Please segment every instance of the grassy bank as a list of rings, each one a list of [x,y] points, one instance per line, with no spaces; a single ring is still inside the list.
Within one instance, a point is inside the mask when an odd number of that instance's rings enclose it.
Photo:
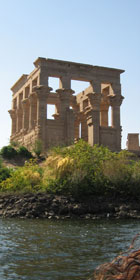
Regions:
[[[46,160],[40,165],[33,158],[27,161],[23,167],[10,168],[4,167],[2,161],[0,164],[0,192],[36,192],[41,191],[56,194],[60,194],[71,195],[75,197],[82,197],[84,198],[88,196],[95,195],[119,197],[131,197],[135,199],[140,197],[140,160],[136,159],[135,156],[126,151],[122,151],[119,153],[113,153],[108,148],[96,146],[92,147],[82,140],[76,144],[68,148],[60,147],[53,148],[50,152]]]

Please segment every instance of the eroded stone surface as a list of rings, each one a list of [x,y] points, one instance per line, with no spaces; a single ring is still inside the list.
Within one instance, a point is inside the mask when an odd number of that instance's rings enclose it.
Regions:
[[[127,149],[130,151],[134,152],[138,152],[139,151],[140,153],[139,140],[139,133],[129,133],[127,137]]]

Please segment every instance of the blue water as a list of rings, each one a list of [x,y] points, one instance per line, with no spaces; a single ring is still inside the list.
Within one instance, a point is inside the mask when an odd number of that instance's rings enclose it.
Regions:
[[[116,220],[112,221],[106,220],[98,221],[88,220],[68,221],[36,220],[4,219],[0,219],[0,279],[3,280],[47,280],[69,280],[73,279],[77,280],[82,279],[87,279],[92,273],[95,267],[102,263],[110,260],[122,251],[126,250],[129,246],[132,239],[140,230],[140,221],[121,221]],[[140,240],[138,240],[137,245],[140,249]]]

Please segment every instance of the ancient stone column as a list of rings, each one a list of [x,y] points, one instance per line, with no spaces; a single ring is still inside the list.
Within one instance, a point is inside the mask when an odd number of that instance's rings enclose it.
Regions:
[[[71,97],[74,92],[74,91],[70,89],[66,89],[62,88],[62,89],[55,90],[58,94],[60,101],[59,111],[60,119],[63,123],[64,121],[64,140],[66,144],[69,144],[74,141],[74,116],[73,109],[70,109],[70,103]]]
[[[111,96],[109,97],[111,108],[112,106],[112,114],[111,123],[112,127],[116,127],[114,128],[120,127],[120,107],[124,98],[123,96],[119,95],[113,95],[115,96]]]
[[[16,112],[16,116],[17,122],[16,131],[17,133],[20,132],[20,131],[22,128],[23,112],[21,107],[17,109]]]
[[[23,117],[22,124],[22,128],[24,133],[26,133],[29,128],[29,100],[30,99],[26,98],[22,100]]]
[[[121,130],[120,119],[120,107],[124,98],[123,96],[119,95],[109,96],[110,103],[112,110],[111,119],[111,123],[112,127],[116,129],[116,149],[119,151],[121,148],[121,132],[122,128]]]
[[[61,118],[63,118],[65,114],[66,110],[70,108],[70,102],[71,96],[74,92],[74,91],[70,89],[66,89],[62,88],[63,89],[59,89],[55,91],[58,93],[60,101],[59,112]]]
[[[74,123],[74,139],[76,142],[79,138],[79,127],[80,123],[78,119],[76,119]]]
[[[101,93],[89,93],[87,95],[89,99],[90,106],[86,107],[85,116],[86,114],[88,129],[88,140],[89,144],[93,146],[95,144],[99,144],[99,138],[100,120],[100,107],[101,97]]]
[[[12,120],[12,125],[11,136],[14,136],[16,132],[16,111],[17,110],[13,109],[8,111]]]
[[[109,105],[107,104],[101,104],[100,111],[100,125],[106,127],[108,127],[108,111]]]
[[[70,89],[71,87],[71,81],[69,76],[62,76],[59,80],[59,89]]]
[[[37,97],[37,123],[36,128],[37,134],[37,138],[41,140],[44,148],[45,148],[46,138],[46,128],[47,110],[47,98],[49,94],[52,89],[52,88],[45,86],[40,85],[33,88],[33,90]]]
[[[35,93],[31,93],[29,96],[29,102],[30,106],[29,111],[29,130],[31,130],[35,128],[35,124],[37,120],[37,98]]]
[[[81,119],[81,137],[84,141],[88,141],[88,130],[87,121],[84,115],[83,116]]]

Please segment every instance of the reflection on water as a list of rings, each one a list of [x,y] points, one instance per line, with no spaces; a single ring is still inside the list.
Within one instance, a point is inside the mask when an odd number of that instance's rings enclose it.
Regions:
[[[131,221],[81,221],[61,221],[37,220],[1,219],[0,224],[0,279],[5,280],[46,280],[67,280],[75,280],[86,279],[92,272],[96,266],[115,257],[120,251],[125,250],[129,245],[134,235],[140,231],[140,222],[135,220]]]

